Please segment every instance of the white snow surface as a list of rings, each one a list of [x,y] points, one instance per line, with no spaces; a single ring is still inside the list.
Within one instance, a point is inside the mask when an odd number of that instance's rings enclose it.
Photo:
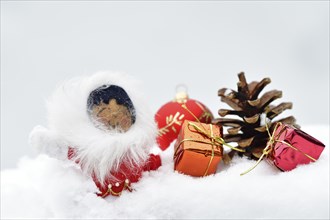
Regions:
[[[253,171],[244,176],[238,175],[256,163],[245,158],[235,157],[230,165],[220,164],[215,175],[202,178],[195,178],[177,173],[173,171],[173,143],[168,150],[161,152],[163,163],[159,170],[145,173],[139,182],[133,185],[135,192],[125,192],[119,197],[109,197],[105,199],[98,197],[94,193],[97,189],[92,180],[83,174],[78,166],[71,162],[58,160],[41,154],[36,158],[21,158],[16,169],[1,171],[1,219],[13,219],[30,218],[36,219],[53,218],[84,218],[93,219],[97,218],[116,219],[129,218],[184,219],[227,219],[231,218],[242,219],[270,218],[281,219],[329,219],[329,126],[307,126],[302,129],[322,142],[327,146],[317,162],[300,166],[290,172],[281,172],[264,161]]]

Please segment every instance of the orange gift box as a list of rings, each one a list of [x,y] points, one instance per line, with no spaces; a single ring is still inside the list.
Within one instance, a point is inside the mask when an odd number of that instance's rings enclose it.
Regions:
[[[174,169],[179,172],[185,174],[197,177],[200,177],[216,173],[217,165],[221,160],[223,153],[223,148],[221,143],[215,141],[215,137],[222,138],[222,127],[217,125],[208,124],[196,122],[185,120],[181,129],[177,140],[175,144],[174,163]]]

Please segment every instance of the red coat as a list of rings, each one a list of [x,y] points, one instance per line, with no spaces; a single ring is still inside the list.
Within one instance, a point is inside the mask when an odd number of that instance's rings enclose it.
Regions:
[[[124,163],[121,164],[119,170],[116,172],[110,171],[111,175],[117,180],[112,180],[106,177],[102,185],[95,175],[92,175],[93,180],[101,192],[96,195],[103,197],[103,198],[109,195],[117,196],[121,195],[122,191],[126,189],[132,192],[131,183],[138,182],[141,176],[143,171],[149,171],[158,169],[161,165],[161,160],[159,155],[150,154],[148,160],[144,164],[140,165],[136,165],[133,170],[129,169]],[[72,159],[75,154],[75,149],[70,147],[69,146],[68,155],[68,159]]]

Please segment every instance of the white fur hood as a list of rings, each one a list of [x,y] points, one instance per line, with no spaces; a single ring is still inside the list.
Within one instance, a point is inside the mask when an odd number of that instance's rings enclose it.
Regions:
[[[152,114],[143,100],[143,95],[139,93],[139,87],[137,82],[126,75],[117,73],[101,72],[85,77],[77,78],[67,81],[58,86],[53,94],[47,103],[49,128],[65,141],[69,146],[77,149],[76,157],[80,162],[84,170],[89,173],[94,172],[101,179],[108,175],[110,170],[116,170],[123,161],[128,162],[128,164],[140,163],[146,160],[148,156],[155,139],[157,129]],[[136,112],[136,121],[128,131],[123,133],[104,131],[94,126],[87,112],[87,100],[90,93],[97,88],[105,84],[121,86],[125,90],[132,101]]]

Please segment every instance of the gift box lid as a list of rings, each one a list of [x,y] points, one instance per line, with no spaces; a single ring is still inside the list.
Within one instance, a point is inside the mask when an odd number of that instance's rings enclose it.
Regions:
[[[214,150],[214,154],[218,155],[222,155],[222,144],[216,142],[212,137],[222,137],[222,127],[217,125],[209,124],[202,123],[185,120],[181,129],[179,136],[175,145],[176,151],[179,147],[183,150],[190,150],[199,153],[206,154],[206,152],[212,151],[212,146]],[[212,145],[212,141],[213,141],[214,145]]]

